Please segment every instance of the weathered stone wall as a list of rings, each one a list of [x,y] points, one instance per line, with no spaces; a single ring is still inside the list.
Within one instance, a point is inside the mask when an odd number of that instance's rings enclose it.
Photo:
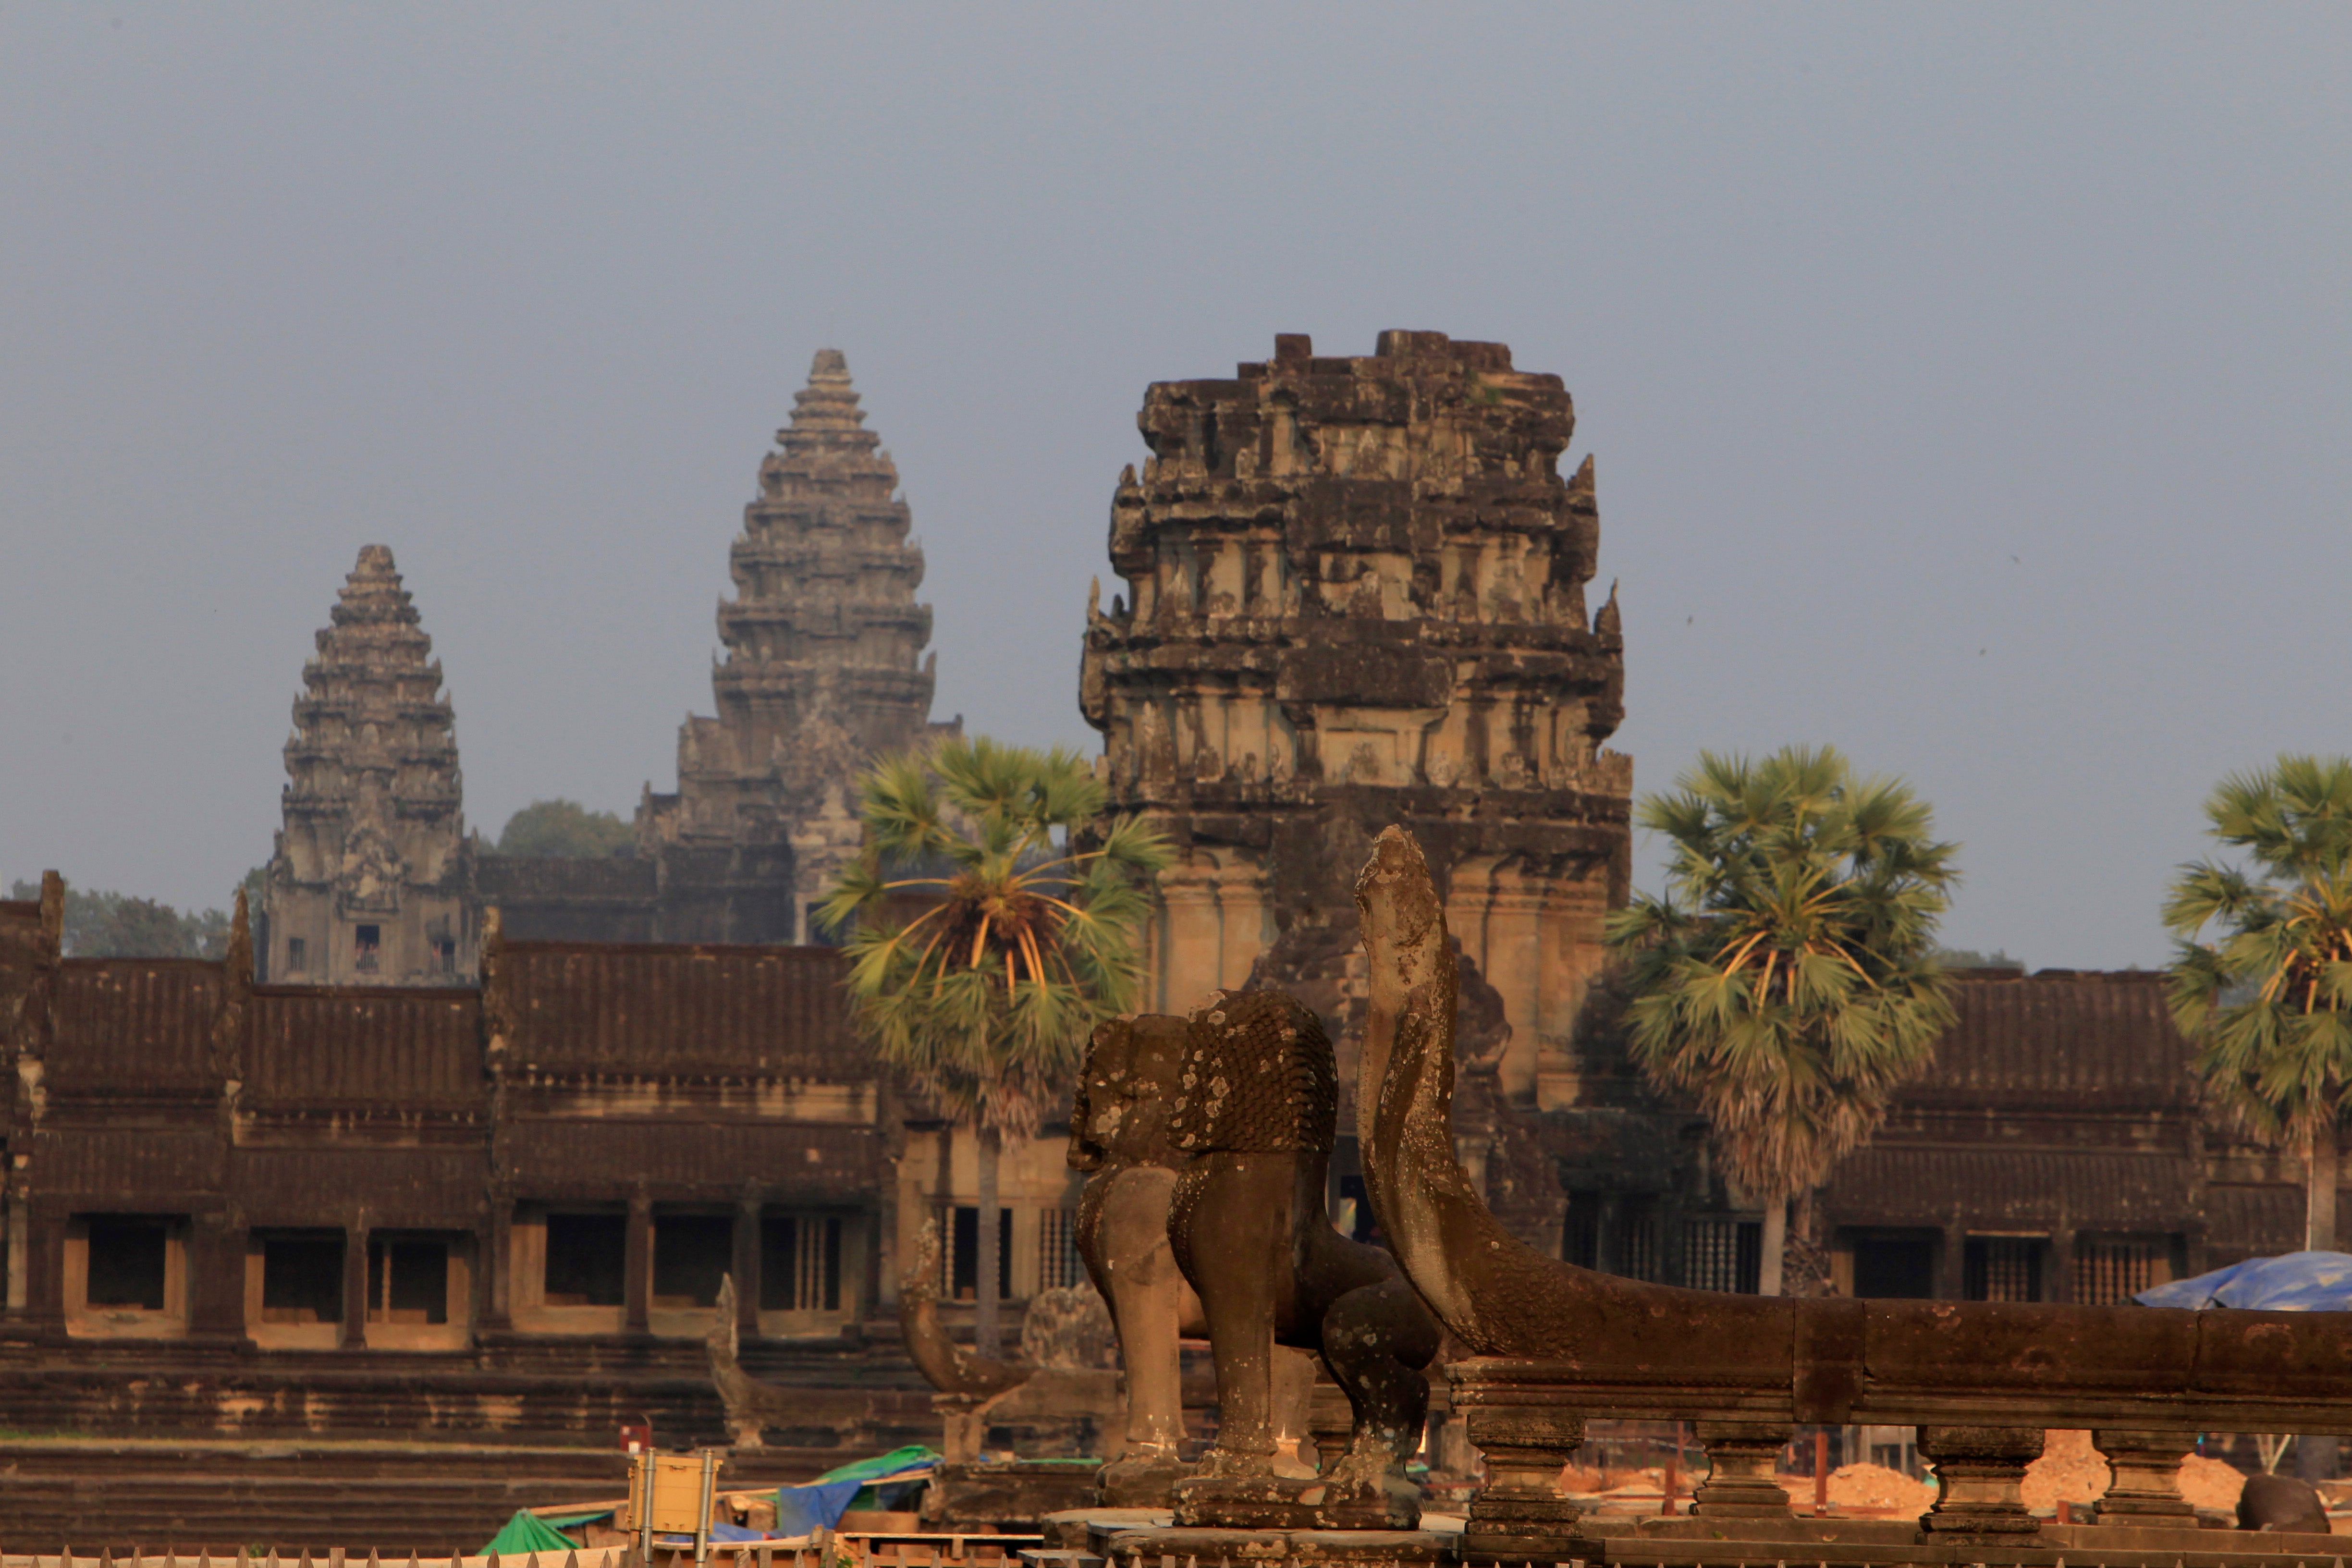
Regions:
[[[1622,647],[1614,599],[1587,613],[1599,540],[1591,465],[1559,473],[1575,422],[1559,377],[1514,370],[1505,346],[1390,331],[1370,357],[1317,357],[1304,335],[1277,336],[1276,357],[1224,379],[1154,384],[1139,419],[1152,457],[1122,477],[1112,507],[1109,555],[1128,591],[1090,612],[1082,668],[1081,711],[1103,734],[1114,811],[1146,813],[1177,839],[1180,860],[1161,879],[1152,936],[1154,1008],[1181,1013],[1217,985],[1299,984],[1343,959],[1353,940],[1352,880],[1380,827],[1405,822],[1430,853],[1465,953],[1499,995],[1507,1031],[1495,1062],[1502,1094],[1513,1103],[1573,1103],[1579,1079],[1569,1047],[1581,994],[1601,960],[1600,922],[1628,883],[1631,759],[1601,748],[1622,717]]]

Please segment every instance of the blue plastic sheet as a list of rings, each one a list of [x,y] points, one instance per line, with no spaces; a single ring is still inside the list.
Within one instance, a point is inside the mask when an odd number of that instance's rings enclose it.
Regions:
[[[2137,1294],[2133,1300],[2147,1306],[2197,1310],[2218,1307],[2242,1310],[2336,1311],[2352,1310],[2352,1254],[2322,1250],[2306,1250],[2272,1258],[2252,1258],[2184,1280],[2170,1282]]]
[[[856,1478],[778,1489],[776,1535],[799,1536],[835,1526],[863,1483]]]

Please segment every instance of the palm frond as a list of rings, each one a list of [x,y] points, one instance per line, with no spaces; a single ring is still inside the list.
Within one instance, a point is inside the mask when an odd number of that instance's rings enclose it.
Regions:
[[[2252,1134],[2297,1145],[2338,1122],[2352,1088],[2352,760],[2282,752],[2269,767],[2228,775],[2205,803],[2212,836],[2221,845],[2244,852],[2244,865],[2200,861],[2179,867],[2161,905],[2162,919],[2177,939],[2167,997],[2175,1024],[2198,1046],[2196,1068],[2210,1096]]]
[[[1011,1133],[1027,1132],[1065,1092],[1095,1023],[1132,1006],[1142,968],[1134,935],[1149,910],[1148,877],[1171,862],[1165,837],[1133,817],[1100,823],[1106,794],[1086,760],[1066,747],[1045,752],[961,736],[876,763],[860,780],[866,846],[828,891],[819,916],[833,930],[845,931],[853,1018],[878,1055],[945,1116]]]
[[[1918,1070],[1951,1016],[1942,973],[1932,958],[1933,934],[1957,879],[1957,846],[1934,839],[1929,808],[1897,779],[1856,780],[1846,759],[1832,747],[1796,746],[1759,758],[1705,752],[1667,795],[1643,797],[1636,819],[1669,838],[1668,894],[1636,897],[1605,921],[1605,940],[1627,967],[1629,1037],[1638,1064],[1659,1088],[1692,1098],[1709,1119],[1713,1140],[1727,1172],[1745,1188],[1770,1197],[1818,1183],[1836,1159],[1871,1134],[1900,1084]]]

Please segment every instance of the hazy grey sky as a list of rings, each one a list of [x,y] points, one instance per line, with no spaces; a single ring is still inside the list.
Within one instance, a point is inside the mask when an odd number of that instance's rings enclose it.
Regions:
[[[1663,788],[1698,752],[1822,740],[1916,783],[1967,855],[1949,940],[2077,966],[2162,961],[2154,902],[2171,865],[2201,850],[2200,803],[2217,777],[2287,748],[2352,752],[2346,698],[2352,403],[2352,9],[2339,6],[592,6],[16,5],[0,11],[0,876],[55,866],[82,883],[207,904],[268,853],[299,666],[361,543],[391,544],[446,667],[474,826],[552,794],[628,813],[645,782],[673,788],[678,720],[709,708],[712,614],[759,461],[818,347],[841,347],[902,475],[929,558],[942,712],[1006,738],[1095,745],[1074,704],[1083,608],[1144,385],[1266,356],[1276,331],[1311,331],[1321,353],[1364,353],[1386,326],[1497,339],[1570,387],[1598,472],[1604,578],[1621,578],[1637,784]]]

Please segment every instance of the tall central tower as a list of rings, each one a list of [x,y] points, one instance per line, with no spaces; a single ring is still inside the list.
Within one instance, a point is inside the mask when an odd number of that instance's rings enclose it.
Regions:
[[[1568,478],[1558,469],[1575,422],[1559,377],[1515,370],[1506,346],[1390,331],[1370,357],[1317,357],[1306,336],[1278,335],[1273,361],[1240,365],[1235,378],[1154,384],[1139,419],[1151,458],[1122,477],[1112,504],[1109,557],[1129,592],[1088,618],[1080,709],[1102,733],[1114,810],[1145,813],[1178,840],[1181,862],[1161,877],[1154,941],[1156,1008],[1182,1011],[1213,987],[1283,984],[1337,1016],[1357,934],[1351,882],[1380,827],[1401,821],[1416,832],[1447,897],[1449,925],[1500,999],[1500,1082],[1514,1099],[1559,1104],[1578,1097],[1570,1038],[1611,904],[1623,901],[1630,866],[1631,759],[1601,748],[1622,717],[1622,651],[1615,599],[1587,614],[1600,538],[1590,463]]]
[[[943,728],[929,723],[937,656],[927,654],[932,611],[914,597],[925,571],[894,463],[869,429],[841,353],[818,352],[788,426],[779,432],[730,556],[736,597],[719,604],[717,626],[726,652],[712,674],[717,717],[689,717],[680,731],[677,794],[647,796],[637,818],[641,844],[712,890],[700,916],[681,910],[666,922],[675,934],[704,940],[809,941],[809,910],[858,846],[854,776],[873,756],[915,745]]]

